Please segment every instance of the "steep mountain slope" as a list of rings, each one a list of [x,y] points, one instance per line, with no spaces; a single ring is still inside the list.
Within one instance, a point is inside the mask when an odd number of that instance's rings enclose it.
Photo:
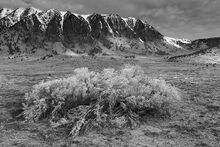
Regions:
[[[80,15],[69,11],[65,12],[54,10],[56,9],[45,10],[43,11],[32,7],[30,8],[19,8],[14,10],[5,8],[0,10],[0,51],[5,54],[26,53],[32,53],[44,51],[51,51],[56,50],[56,52],[61,53],[70,50],[79,53],[87,53],[92,52],[95,50],[102,53],[102,50],[108,50],[126,53],[132,53],[142,55],[156,54],[159,55],[172,55],[190,53],[188,52],[194,50],[203,45],[201,42],[206,42],[207,45],[210,46],[209,40],[193,41],[178,39],[167,37],[162,34],[146,22],[142,20],[130,17],[124,18],[116,14],[97,14],[97,13],[85,15]],[[216,42],[218,45],[218,40]]]

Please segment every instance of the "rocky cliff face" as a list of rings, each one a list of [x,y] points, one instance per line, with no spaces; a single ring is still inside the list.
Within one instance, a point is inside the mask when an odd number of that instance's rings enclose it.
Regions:
[[[104,38],[106,36],[112,36],[113,34],[113,32],[109,24],[108,23],[106,18],[99,14],[95,13],[87,17],[89,23],[91,28],[91,36],[98,39]]]
[[[73,13],[69,11],[63,12],[52,9],[43,11],[35,8],[19,8],[14,10],[5,8],[0,10],[0,49],[2,52],[11,54],[25,52],[31,53],[40,50],[52,50],[59,47],[56,46],[58,43],[60,48],[68,49],[79,52],[89,52],[95,48],[104,48],[110,50],[118,50],[124,52],[140,54],[144,55],[147,54],[171,54],[182,50],[186,47],[190,48],[188,43],[187,43],[182,40],[168,39],[165,37],[152,26],[142,20],[129,17],[130,18],[123,18],[116,14],[103,15],[97,13],[86,15],[81,15]]]

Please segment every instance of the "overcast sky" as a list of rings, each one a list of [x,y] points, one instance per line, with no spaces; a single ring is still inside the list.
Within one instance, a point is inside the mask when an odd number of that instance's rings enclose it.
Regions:
[[[59,10],[69,10],[78,13],[91,13],[95,12],[108,14],[111,13],[116,13],[122,16],[131,16],[140,18],[144,18],[157,29],[165,35],[170,37],[185,38],[194,39],[220,36],[220,0],[0,0],[0,7],[7,7],[11,8],[22,7],[27,7],[32,6],[40,9],[44,9],[55,8]]]

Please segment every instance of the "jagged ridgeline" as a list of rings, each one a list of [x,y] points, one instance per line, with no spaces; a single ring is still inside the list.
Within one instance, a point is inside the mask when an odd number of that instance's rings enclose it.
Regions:
[[[53,9],[47,10],[40,10],[32,7],[30,8],[24,8],[12,9],[4,8],[0,10],[0,48],[1,52],[6,54],[25,53],[35,53],[44,50],[48,51],[53,50],[57,51],[58,53],[66,51],[68,49],[80,53],[88,52],[97,47],[100,53],[104,49],[121,51],[122,52],[139,54],[143,55],[150,54],[156,54],[165,55],[181,51],[184,51],[183,46],[187,46],[191,41],[176,39],[165,37],[152,26],[145,21],[139,19],[128,17],[129,18],[124,18],[116,14],[99,14],[95,13],[86,15],[81,15],[68,11],[64,12]]]

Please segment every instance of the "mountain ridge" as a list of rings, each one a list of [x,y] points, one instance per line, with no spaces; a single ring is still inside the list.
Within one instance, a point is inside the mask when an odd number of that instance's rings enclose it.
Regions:
[[[32,7],[28,8],[18,8],[16,9],[4,8],[0,10],[0,51],[11,54],[18,53],[29,52],[31,53],[41,49],[46,50],[52,50],[59,47],[63,49],[56,52],[63,52],[70,49],[75,52],[83,53],[87,53],[95,49],[99,48],[100,52],[101,52],[103,46],[110,50],[116,50],[121,52],[138,54],[143,55],[155,54],[162,55],[168,55],[178,53],[184,53],[196,46],[196,42],[188,40],[171,38],[165,36],[145,21],[131,17],[122,17],[117,14],[99,14],[97,13],[80,15],[69,11],[60,11],[53,9],[45,10],[41,10]],[[208,40],[206,44],[210,45]]]

